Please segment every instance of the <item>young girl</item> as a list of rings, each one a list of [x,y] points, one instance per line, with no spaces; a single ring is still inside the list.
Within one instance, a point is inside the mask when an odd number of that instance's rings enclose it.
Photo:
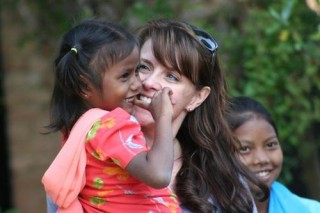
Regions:
[[[264,106],[255,100],[248,97],[239,97],[231,99],[231,109],[227,117],[230,126],[234,134],[241,141],[240,152],[242,161],[256,176],[270,188],[270,197],[263,202],[256,200],[256,204],[259,213],[277,213],[296,212],[313,213],[320,212],[320,203],[317,201],[300,197],[290,191],[283,185],[277,181],[282,169],[283,155],[276,125],[271,115]]]
[[[58,212],[181,212],[175,196],[166,186],[170,183],[173,161],[172,108],[170,98],[171,92],[169,88],[164,88],[153,95],[151,104],[136,100],[138,105],[151,110],[156,122],[155,135],[153,146],[148,148],[138,123],[134,117],[129,114],[133,112],[133,103],[140,92],[141,83],[136,71],[139,60],[139,50],[138,43],[134,36],[117,24],[96,20],[90,20],[82,23],[71,29],[63,38],[58,56],[55,61],[55,82],[52,100],[51,123],[49,127],[51,131],[61,131],[65,139],[64,145],[52,164],[46,172],[42,180],[47,193],[59,207]]]

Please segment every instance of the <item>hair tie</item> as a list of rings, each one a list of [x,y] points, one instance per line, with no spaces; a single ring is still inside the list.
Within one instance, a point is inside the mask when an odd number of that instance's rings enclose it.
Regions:
[[[72,49],[71,47],[71,51],[74,51],[77,55],[77,50],[74,46]]]

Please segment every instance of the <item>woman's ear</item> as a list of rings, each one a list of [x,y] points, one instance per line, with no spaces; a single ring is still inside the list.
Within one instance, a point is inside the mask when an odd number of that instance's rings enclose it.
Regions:
[[[201,89],[202,90],[196,91],[196,92],[195,96],[192,99],[190,103],[186,106],[186,110],[189,112],[192,111],[203,103],[209,95],[211,90],[211,88],[207,86],[206,86]]]

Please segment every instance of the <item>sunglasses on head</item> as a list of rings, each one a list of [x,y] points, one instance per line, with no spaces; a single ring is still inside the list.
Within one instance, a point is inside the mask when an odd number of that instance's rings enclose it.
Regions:
[[[213,55],[214,55],[218,48],[218,44],[210,35],[210,34],[197,27],[193,26],[192,27],[192,28],[198,39],[211,53]]]

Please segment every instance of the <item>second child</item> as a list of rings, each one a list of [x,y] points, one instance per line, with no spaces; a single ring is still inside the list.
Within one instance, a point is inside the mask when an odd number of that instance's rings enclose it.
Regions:
[[[249,97],[241,96],[243,97],[236,97],[231,99],[230,110],[227,115],[227,119],[231,129],[240,142],[239,150],[241,159],[244,164],[264,183],[270,188],[270,197],[264,201],[256,200],[256,205],[259,213],[301,213],[316,213],[320,212],[320,202],[318,201],[298,196],[290,191],[286,186],[277,181],[282,169],[283,159],[283,154],[277,127],[271,114],[261,103],[256,100]]]

